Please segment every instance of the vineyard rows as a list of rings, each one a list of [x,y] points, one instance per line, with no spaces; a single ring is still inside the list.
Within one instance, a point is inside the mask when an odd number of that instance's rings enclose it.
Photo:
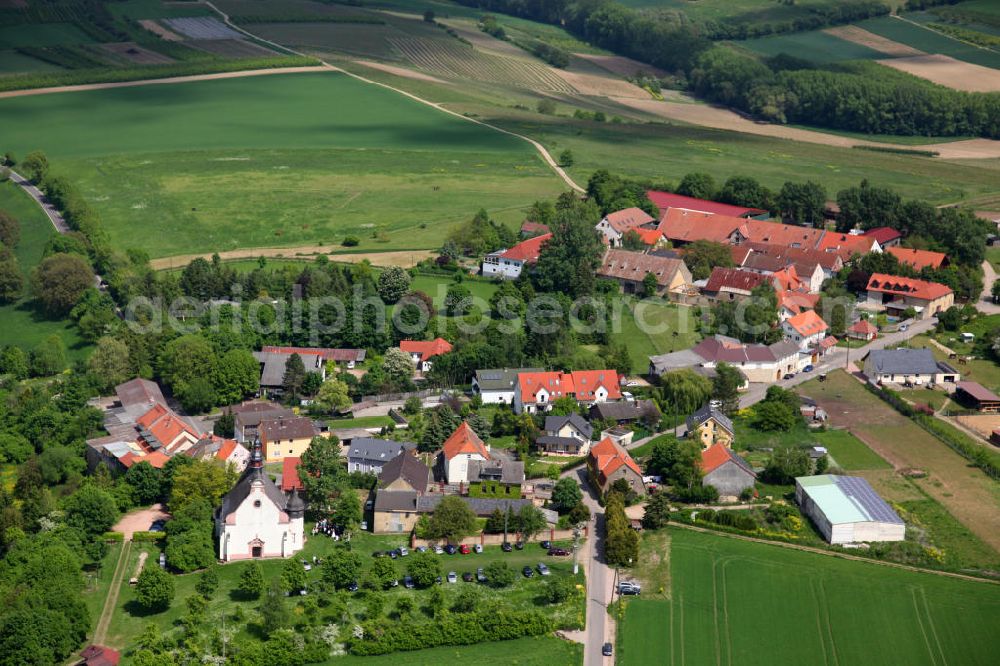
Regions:
[[[576,89],[544,65],[521,59],[482,53],[471,47],[434,40],[414,38],[389,38],[390,43],[418,67],[439,75],[466,78],[536,90],[545,90],[564,93],[575,93]]]

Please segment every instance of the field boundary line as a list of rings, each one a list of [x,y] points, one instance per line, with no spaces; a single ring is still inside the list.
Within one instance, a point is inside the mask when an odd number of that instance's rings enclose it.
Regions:
[[[892,17],[915,26],[959,43],[992,53],[1000,53],[992,48],[966,41],[954,36],[937,30],[928,26],[906,18],[897,14]]]
[[[920,573],[924,573],[953,578],[979,583],[994,585],[1000,585],[1000,581],[952,572],[929,569],[846,554],[803,545],[775,541],[703,528],[678,522],[671,521],[670,527],[684,529],[729,538],[818,554],[836,558],[861,562]]]
[[[937,654],[931,644],[929,636],[924,624],[923,613],[917,600],[917,587],[910,587],[912,601],[917,623],[933,666],[938,666]]]
[[[829,605],[825,591],[824,582],[821,578],[817,584],[818,586],[822,616],[825,623],[826,631],[829,640],[831,653],[833,657],[833,662],[834,666],[839,666],[839,657],[837,653],[836,643],[833,632],[829,609]]]
[[[472,118],[451,110],[438,103],[420,97],[414,94],[387,84],[372,80],[360,75],[330,64],[323,59],[319,59],[322,64],[331,70],[337,71],[365,83],[381,87],[460,119],[480,125],[527,142],[534,147],[547,165],[573,190],[581,194],[587,191],[577,184],[554,159],[544,146],[539,142],[531,138],[480,120]],[[217,8],[211,1],[205,0],[204,4],[219,14],[227,25],[254,39],[267,43],[295,54],[306,57],[313,57],[263,38],[252,33],[231,22],[229,16]]]
[[[132,541],[124,541],[112,578],[107,596],[93,636],[92,643],[97,644],[104,644],[121,588],[123,574],[126,568]]]
[[[920,587],[921,602],[923,606],[925,615],[927,619],[929,627],[942,662],[944,666],[948,666],[947,656],[941,645],[939,637],[936,630],[936,627],[927,602],[926,593],[923,587]]]
[[[813,578],[809,578],[809,586],[812,598],[815,604],[815,611],[814,615],[816,623],[816,627],[822,650],[824,659],[824,666],[830,666],[830,661],[826,643],[826,637],[823,628],[822,610],[823,606],[820,601],[816,586],[817,584]]]
[[[232,71],[151,79],[142,79],[131,81],[108,82],[16,90],[0,92],[0,99],[33,95],[96,90],[163,84],[174,84],[201,81],[281,74],[319,72],[340,71],[325,62],[321,65]]]

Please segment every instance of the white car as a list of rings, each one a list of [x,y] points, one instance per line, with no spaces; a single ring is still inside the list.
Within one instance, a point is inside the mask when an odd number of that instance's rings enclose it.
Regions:
[[[409,551],[406,547],[403,547],[399,548],[399,554],[401,557],[405,557],[409,555]]]
[[[447,579],[448,583],[457,583],[457,576],[456,572],[452,571],[447,574]]]
[[[473,547],[473,551],[476,553],[481,553],[483,552],[483,548],[481,544],[475,544]]]
[[[546,576],[550,575],[550,570],[544,563],[540,563],[536,566],[538,571],[541,576]]]
[[[434,550],[435,554],[444,554],[444,550],[442,546],[438,545],[439,546],[435,546]]]

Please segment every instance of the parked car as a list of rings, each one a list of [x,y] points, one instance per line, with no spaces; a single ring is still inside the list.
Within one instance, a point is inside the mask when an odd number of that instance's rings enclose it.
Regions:
[[[504,542],[501,544],[501,548],[503,552],[512,552],[513,548],[512,544],[508,542]]]
[[[450,571],[447,575],[447,579],[448,583],[456,583],[457,581],[457,576],[456,572],[452,571]]]
[[[413,579],[410,575],[406,575],[403,580],[404,582],[404,586],[408,589],[413,589],[415,586]]]
[[[796,376],[792,373],[786,373],[783,377],[784,380],[789,380],[794,378]]]
[[[522,574],[527,578],[531,578],[534,574],[534,573],[533,569],[529,566],[524,566],[522,570]]]
[[[442,582],[442,576],[438,575],[435,580],[436,584],[441,584]]]
[[[359,588],[359,584],[355,581],[353,581],[348,584],[347,589],[351,592],[356,592]]]
[[[901,324],[897,329],[901,332],[905,332],[908,330],[909,326],[908,324]]]
[[[481,583],[485,583],[487,579],[484,573],[484,568],[479,567],[476,573],[476,577],[477,581]]]
[[[397,551],[400,557],[405,557],[409,555],[409,551],[406,547],[402,547],[397,550]]]
[[[545,576],[550,575],[550,570],[544,563],[540,563],[537,565],[537,569],[540,575]]]
[[[810,364],[811,365],[807,365],[803,368],[803,372],[811,372],[814,370],[814,366]]]
[[[150,526],[148,530],[150,532],[164,532],[165,528],[166,521],[162,519],[158,519],[153,521]]]
[[[451,555],[455,554],[458,550],[455,546],[451,544],[447,544],[444,548],[444,550],[447,554]]]
[[[483,552],[483,548],[481,544],[475,544],[473,547],[473,551],[478,554]]]
[[[359,525],[359,529],[362,531],[367,531],[368,529],[368,524],[366,520],[362,520]]]
[[[434,552],[439,555],[444,553],[445,551],[443,547],[439,545],[438,545],[434,547]]]
[[[539,543],[542,548],[547,550],[551,548],[551,542],[547,540],[544,540]]]
[[[424,546],[419,546],[415,548],[415,551],[419,553],[423,553],[428,551],[428,548]]]
[[[464,582],[471,582],[475,579],[474,578],[473,574],[470,572],[465,572],[462,574],[462,578]]]
[[[612,643],[608,642],[603,645],[602,650],[602,655],[609,657],[613,655],[613,648]]]
[[[523,550],[524,546],[524,542],[520,541],[516,541],[514,545],[515,549],[519,550]]]
[[[721,409],[722,407],[722,401],[717,399],[714,399],[709,401],[709,406],[716,409]]]
[[[464,555],[469,554],[472,552],[472,548],[467,544],[462,544],[459,548],[459,552]]]
[[[306,572],[308,572],[312,570],[312,564],[305,560],[302,560],[303,567]]]
[[[390,583],[390,587],[398,587],[399,583],[399,580],[397,579],[393,579]]]
[[[387,556],[387,552],[379,550],[372,553],[372,557],[378,558]]]
[[[641,595],[641,586],[632,582],[624,581],[619,583],[619,594],[624,595]]]
[[[547,551],[549,556],[567,556],[571,554],[571,551],[561,548],[551,548]]]

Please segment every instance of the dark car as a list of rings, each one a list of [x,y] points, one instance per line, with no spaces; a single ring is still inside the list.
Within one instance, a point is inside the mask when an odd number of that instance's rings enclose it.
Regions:
[[[163,532],[165,528],[166,520],[159,519],[152,522],[148,530],[150,532]]]
[[[522,570],[522,574],[527,578],[531,578],[534,574],[534,573],[533,569],[529,566],[525,566]]]
[[[352,582],[348,584],[347,589],[351,592],[355,592],[359,589],[359,585],[356,581],[352,581]]]
[[[472,582],[474,579],[474,575],[470,572],[465,572],[462,574],[462,578],[464,582]]]
[[[508,542],[503,542],[501,546],[502,551],[505,552],[512,552],[513,548],[513,546]]]
[[[795,375],[791,373],[788,373],[783,376],[784,381],[785,380],[790,380],[794,378],[796,376]]]
[[[384,557],[388,554],[384,551],[378,550],[380,551],[374,551],[371,556],[377,558]]]
[[[603,645],[602,650],[602,656],[613,656],[613,645],[609,642]]]
[[[523,550],[524,546],[524,542],[520,541],[516,541],[514,545],[515,549],[519,550]]]
[[[391,559],[395,559],[400,556],[398,550],[390,550],[392,551],[388,551],[388,554]]]
[[[415,586],[413,579],[410,575],[405,575],[403,581],[405,587],[412,590]]]
[[[553,556],[567,556],[571,554],[571,551],[561,548],[550,548],[548,551],[548,555]]]
[[[442,575],[441,577],[440,575],[436,577],[436,582],[437,584],[441,584],[442,582]]]
[[[539,543],[542,548],[547,550],[551,548],[551,542],[547,540],[544,540]]]
[[[449,544],[444,547],[445,554],[446,553],[452,555],[456,553],[458,549],[453,545]]]
[[[814,370],[814,366],[810,364],[811,365],[807,365],[803,368],[803,372],[811,372]]]
[[[627,582],[620,582],[619,585],[619,594],[624,595],[641,595],[641,587],[635,583]]]

